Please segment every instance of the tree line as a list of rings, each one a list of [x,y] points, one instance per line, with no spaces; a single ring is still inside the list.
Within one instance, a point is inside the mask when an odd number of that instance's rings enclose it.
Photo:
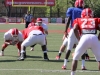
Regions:
[[[40,7],[31,7],[31,14],[32,12],[33,16],[38,17],[61,17],[65,18],[67,16],[65,14],[68,8],[74,6],[74,4],[75,0],[55,0],[55,6]],[[85,8],[87,7],[91,7],[89,8],[93,9],[94,13],[96,17],[100,17],[100,0],[84,0],[85,2]],[[10,10],[13,8],[13,10],[17,11],[13,14],[16,14],[13,16],[21,16],[22,17],[24,13],[25,15],[26,11],[23,11],[23,9],[27,10],[26,9],[28,10],[28,8],[21,7],[17,7],[5,6],[4,1],[6,0],[0,0],[1,1],[2,1],[3,6],[4,4],[5,10],[8,12],[3,12],[7,14],[7,16],[12,16],[11,12],[12,13],[14,13]]]

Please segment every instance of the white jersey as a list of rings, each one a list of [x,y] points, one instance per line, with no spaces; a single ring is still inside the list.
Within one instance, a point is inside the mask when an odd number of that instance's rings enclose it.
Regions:
[[[48,31],[48,27],[47,24],[43,23],[42,24],[41,26],[43,27],[44,31]],[[36,23],[35,23],[36,25],[38,24]]]
[[[11,29],[5,33],[4,36],[4,38],[5,40],[14,41],[12,42],[17,41],[19,42],[24,40],[21,32],[19,31],[18,37],[14,38],[16,37],[12,37],[11,33],[12,31],[12,29]]]

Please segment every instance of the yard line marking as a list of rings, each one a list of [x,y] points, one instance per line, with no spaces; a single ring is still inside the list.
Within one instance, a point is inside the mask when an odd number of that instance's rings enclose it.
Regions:
[[[24,70],[30,71],[34,71],[47,72],[71,72],[71,70],[53,70],[41,69],[0,69],[0,71],[6,71],[4,70],[9,71],[26,71]],[[86,70],[84,71],[80,70],[76,70],[76,72],[89,72],[87,73],[94,72],[100,72],[100,71],[97,71],[93,70],[95,71],[91,70]]]

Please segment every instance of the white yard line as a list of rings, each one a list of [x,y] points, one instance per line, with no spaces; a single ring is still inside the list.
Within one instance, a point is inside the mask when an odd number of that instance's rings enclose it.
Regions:
[[[6,71],[4,70],[9,71],[25,71],[25,70],[29,71],[33,71],[46,72],[71,72],[71,70],[53,70],[41,69],[0,69],[0,71]],[[75,71],[78,72],[90,72],[88,73],[93,72],[100,72],[100,71],[96,71],[90,70],[92,71],[86,70],[84,71],[80,70]]]

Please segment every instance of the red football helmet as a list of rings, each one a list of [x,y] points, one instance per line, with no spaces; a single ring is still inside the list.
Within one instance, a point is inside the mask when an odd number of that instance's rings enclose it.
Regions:
[[[84,7],[84,1],[82,0],[76,0],[74,6],[77,7]]]
[[[36,22],[37,21],[38,22],[42,22],[42,18],[37,18]]]
[[[11,32],[11,35],[14,36],[18,36],[19,32],[17,28],[13,28]]]
[[[83,10],[81,14],[81,16],[82,18],[87,17],[93,17],[93,11],[89,8],[87,8]]]

